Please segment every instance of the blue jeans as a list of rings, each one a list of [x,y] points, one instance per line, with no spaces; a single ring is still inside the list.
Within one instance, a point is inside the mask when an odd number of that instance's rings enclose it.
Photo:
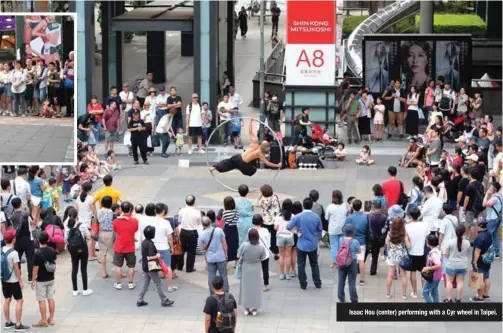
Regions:
[[[102,127],[102,123],[98,122],[97,121],[94,125],[94,130],[93,130],[96,141],[99,141],[100,139],[100,131]]]
[[[297,255],[298,277],[301,289],[305,289],[307,286],[307,277],[305,268],[306,264],[306,257],[309,257],[309,261],[312,273],[313,281],[316,287],[321,287],[321,281],[318,262],[317,250],[312,251],[308,252],[303,251],[297,248]]]
[[[25,94],[24,92],[22,93],[14,93],[13,100],[14,109],[14,113],[17,115],[24,115],[25,113]],[[21,108],[21,111],[19,111],[19,108]]]
[[[214,277],[217,276],[217,272],[218,270],[218,275],[223,279],[224,283],[224,291],[228,291],[229,290],[227,274],[227,263],[224,261],[220,262],[210,263],[209,262],[207,263],[208,269],[208,282],[210,294],[214,294],[212,283]]]
[[[329,237],[330,245],[330,251],[332,262],[332,263],[336,263],[337,252],[339,248],[339,243],[341,235],[331,235],[330,233]]]
[[[493,245],[495,248],[495,254],[496,256],[500,256],[500,252],[499,231],[499,227],[501,223],[501,221],[497,219],[493,219],[495,220],[488,220],[488,228],[487,226],[488,231],[492,236]]]
[[[348,282],[350,297],[351,302],[358,302],[358,297],[356,289],[357,267],[357,261],[353,259],[351,266],[347,267],[338,267],[338,296],[339,302],[345,302],[345,292],[344,287],[345,289],[346,277]]]
[[[166,152],[169,146],[170,142],[170,137],[168,133],[156,133],[156,134],[159,139],[161,143],[161,150],[162,154],[166,154]]]
[[[181,128],[183,129],[182,119],[174,118],[173,117],[172,124],[172,128],[174,135],[177,135],[178,133],[178,129]]]
[[[203,143],[207,141],[209,137],[209,135],[210,127],[203,127],[203,133],[202,137]]]
[[[422,294],[426,303],[438,303],[439,301],[439,293],[438,291],[440,280],[436,280],[438,281],[426,281],[424,285]]]

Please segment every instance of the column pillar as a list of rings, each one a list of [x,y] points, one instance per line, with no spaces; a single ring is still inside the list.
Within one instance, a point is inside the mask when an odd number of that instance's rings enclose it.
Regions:
[[[120,87],[122,84],[122,63],[123,41],[123,32],[119,31],[113,31],[111,28],[112,18],[122,14],[124,11],[124,1],[102,1],[102,11],[103,25],[102,34],[103,68],[102,74],[103,78],[103,83],[102,90],[104,99],[109,93],[110,86],[116,86]],[[93,43],[89,45],[94,45],[94,41]]]
[[[194,53],[194,39],[193,32],[189,32],[183,31],[181,33],[181,56],[184,57],[193,57]]]
[[[434,6],[434,2],[432,1],[421,1],[420,6],[420,33],[423,34],[429,34],[433,33],[433,22]]]
[[[486,19],[487,27],[486,38],[497,39],[501,39],[502,37],[501,24],[501,20],[502,2],[498,1],[488,1],[486,5],[487,7],[487,21]]]
[[[166,69],[165,58],[166,32],[164,31],[148,31],[147,34],[147,72],[153,72],[153,83],[161,83],[166,82]]]
[[[75,10],[77,18],[77,24],[76,28],[77,32],[77,51],[76,55],[77,73],[77,77],[76,75],[78,89],[76,89],[77,99],[76,111],[78,117],[86,113],[86,106],[92,94],[92,76],[94,56],[94,47],[85,47],[88,45],[94,45],[94,2],[88,1],[75,1]]]
[[[223,72],[228,70],[227,67],[227,50],[228,46],[227,39],[227,1],[219,1],[218,4],[218,65],[218,70],[219,78],[221,77]]]
[[[234,18],[234,14],[235,8],[234,1],[226,1],[227,9],[226,21],[227,23],[227,52],[226,50],[227,56],[227,70],[230,81],[232,85],[235,85],[235,64],[234,60],[235,56],[235,50],[234,27],[235,23]],[[248,20],[248,23],[251,24],[251,20]],[[223,39],[225,35],[221,35]]]

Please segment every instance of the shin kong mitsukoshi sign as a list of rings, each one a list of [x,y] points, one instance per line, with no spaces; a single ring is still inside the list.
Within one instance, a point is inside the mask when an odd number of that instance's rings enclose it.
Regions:
[[[287,41],[285,57],[286,67],[286,85],[293,86],[330,86],[335,84],[336,58],[335,54],[336,28],[336,1],[287,1]]]

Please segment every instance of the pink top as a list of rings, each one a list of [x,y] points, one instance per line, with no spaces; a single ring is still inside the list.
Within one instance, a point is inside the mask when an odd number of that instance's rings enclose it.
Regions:
[[[431,249],[431,250],[428,256],[427,262],[427,266],[430,266],[441,265],[441,254],[440,249],[438,247]],[[440,281],[442,276],[442,267],[437,268],[439,269],[434,270],[433,275],[433,280],[436,281]]]
[[[432,106],[434,101],[434,91],[431,87],[427,87],[425,91],[425,106]]]
[[[274,226],[277,227],[277,237],[289,237],[293,235],[294,234],[290,231],[286,229],[287,226],[290,221],[285,221],[282,215],[278,215],[275,219]]]
[[[361,160],[365,161],[369,160],[369,154],[362,151],[359,156]]]

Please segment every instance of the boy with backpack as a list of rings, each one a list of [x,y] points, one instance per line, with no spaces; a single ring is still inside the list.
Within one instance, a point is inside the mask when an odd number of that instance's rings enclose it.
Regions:
[[[347,278],[348,281],[351,303],[358,303],[358,297],[356,289],[357,267],[358,267],[357,256],[360,252],[360,243],[355,239],[353,237],[355,233],[355,227],[351,224],[347,223],[343,228],[343,236],[340,240],[340,246],[336,256],[336,261],[339,272],[338,273],[338,296],[339,302],[344,303],[345,301],[345,292],[344,290]]]
[[[50,178],[48,184],[48,188],[44,190],[41,201],[41,205],[42,209],[46,209],[50,207],[54,209],[56,213],[59,211],[59,196],[57,186],[57,180],[54,178]]]
[[[16,232],[15,229],[9,229],[2,235],[6,244],[1,253],[1,270],[2,290],[4,298],[4,316],[5,322],[4,329],[9,329],[14,328],[15,333],[29,330],[29,327],[22,325],[21,321],[23,306],[23,297],[22,293],[23,283],[22,276],[19,267],[19,257],[18,253],[14,248]],[[10,305],[13,297],[16,301],[15,318],[15,324],[10,317]]]
[[[492,263],[495,257],[495,248],[492,242],[492,236],[487,229],[487,220],[481,216],[477,220],[477,228],[478,233],[473,243],[472,271],[483,274],[484,285],[482,288],[478,289],[476,295],[470,299],[470,302],[483,302],[490,298],[489,293],[490,284],[489,275]]]
[[[205,306],[203,311],[205,314],[205,332],[212,333],[234,333],[235,331],[237,320],[237,304],[233,295],[228,292],[224,292],[224,280],[219,276],[215,276],[212,281],[212,286],[215,293],[206,299]]]

